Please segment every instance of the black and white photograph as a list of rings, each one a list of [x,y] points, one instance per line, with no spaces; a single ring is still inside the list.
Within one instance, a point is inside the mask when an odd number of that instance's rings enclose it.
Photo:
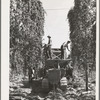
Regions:
[[[8,50],[8,62],[6,67],[9,75],[4,77],[8,77],[9,83],[5,82],[3,86],[7,83],[8,87],[6,93],[8,90],[8,100],[97,100],[98,91],[97,87],[98,77],[98,53],[99,52],[98,47],[98,43],[99,39],[98,38],[99,34],[97,30],[98,29],[97,12],[97,0],[9,0],[8,9],[9,7],[8,16],[9,17],[5,16],[5,21],[8,17],[8,30],[5,29],[7,33],[8,45],[7,44]],[[7,75],[5,69],[3,72]],[[2,58],[6,59],[5,56]],[[2,51],[4,50],[2,47]]]

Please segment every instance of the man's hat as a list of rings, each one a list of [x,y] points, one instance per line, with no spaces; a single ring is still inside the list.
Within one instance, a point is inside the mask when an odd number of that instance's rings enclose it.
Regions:
[[[48,36],[46,37],[51,38],[51,36]]]

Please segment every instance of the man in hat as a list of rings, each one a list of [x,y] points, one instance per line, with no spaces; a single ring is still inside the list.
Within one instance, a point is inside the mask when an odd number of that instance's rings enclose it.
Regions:
[[[64,52],[67,52],[67,50],[69,51],[70,51],[68,47],[69,43],[71,42],[69,41],[65,42],[61,45],[61,59],[65,59],[65,56],[68,56],[64,54],[66,53]],[[66,51],[66,47],[67,49]]]
[[[64,43],[64,47],[67,47],[67,50],[70,51],[68,47],[68,46],[70,42],[71,41],[68,41]]]
[[[51,59],[52,59],[51,54],[51,49],[52,43],[51,36],[47,36],[48,38],[48,46],[47,51],[48,55],[47,56]]]

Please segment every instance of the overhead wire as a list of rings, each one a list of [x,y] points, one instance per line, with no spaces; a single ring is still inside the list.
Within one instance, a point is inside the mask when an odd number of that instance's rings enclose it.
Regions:
[[[53,9],[49,8],[44,10],[67,10],[69,8],[63,8]]]
[[[50,33],[48,29],[46,23],[45,26],[46,31],[47,29],[48,35],[50,35]]]

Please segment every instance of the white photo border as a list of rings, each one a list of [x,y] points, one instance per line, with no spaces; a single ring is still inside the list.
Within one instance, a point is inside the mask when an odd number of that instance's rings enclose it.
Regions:
[[[1,0],[1,100],[9,100],[9,38],[10,40],[9,35],[10,30],[9,28],[10,22],[9,24],[10,20],[10,0]],[[99,9],[100,5],[99,0],[97,0],[97,27],[96,32],[97,30],[96,45],[96,54],[97,52],[96,57],[96,100],[99,100],[99,40],[100,42],[99,37],[99,16],[100,18],[99,13]]]

